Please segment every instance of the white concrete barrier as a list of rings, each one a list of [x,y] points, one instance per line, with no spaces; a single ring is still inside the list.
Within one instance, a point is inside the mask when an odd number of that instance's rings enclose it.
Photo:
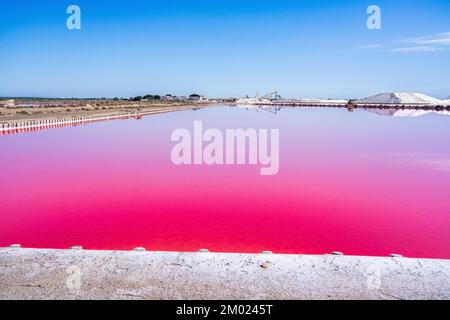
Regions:
[[[423,259],[340,256],[329,255],[315,256],[308,255],[248,254],[154,252],[118,251],[52,250],[40,250],[17,248],[0,248],[0,299],[263,299],[450,299],[450,261]]]

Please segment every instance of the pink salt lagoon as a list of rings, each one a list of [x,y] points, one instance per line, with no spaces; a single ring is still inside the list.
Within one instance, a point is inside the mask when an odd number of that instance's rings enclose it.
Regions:
[[[411,257],[436,258],[450,258],[450,117],[431,113],[420,117],[389,117],[360,110],[351,113],[343,109],[283,109],[277,115],[268,112],[226,107],[213,107],[207,109],[149,116],[136,120],[118,120],[83,126],[0,136],[0,247],[16,243],[35,248],[67,248],[78,244],[88,249],[130,249],[143,246],[150,250],[191,251],[206,248],[212,251],[256,253],[266,249],[277,253],[320,254],[338,251],[354,255],[384,256],[396,253]],[[202,120],[205,127],[225,129],[230,128],[280,129],[280,170],[276,176],[260,176],[258,166],[175,166],[170,159],[173,144],[170,140],[171,133],[178,128],[191,128],[195,120]]]

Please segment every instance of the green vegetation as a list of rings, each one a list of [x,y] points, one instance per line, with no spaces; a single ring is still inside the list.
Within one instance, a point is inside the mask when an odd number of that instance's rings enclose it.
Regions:
[[[152,100],[156,101],[161,100],[161,96],[159,95],[147,95],[143,96],[138,96],[130,98],[131,101],[140,101],[144,100],[148,101]]]

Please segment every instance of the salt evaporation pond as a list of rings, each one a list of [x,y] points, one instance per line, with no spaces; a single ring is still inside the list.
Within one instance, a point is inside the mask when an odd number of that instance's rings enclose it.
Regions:
[[[268,250],[278,253],[322,254],[337,251],[357,255],[386,255],[397,253],[412,257],[450,258],[450,118],[436,114],[428,114],[421,117],[390,117],[359,110],[351,113],[344,109],[284,109],[276,114],[233,107],[214,107],[206,109],[148,116],[139,120],[111,121],[92,125],[0,136],[0,247],[20,242],[25,247],[48,248],[67,248],[76,244],[88,249],[130,249],[143,246],[149,250],[194,251],[204,247],[214,251],[253,253]],[[274,176],[260,176],[258,166],[176,166],[171,162],[170,155],[173,144],[170,140],[171,133],[178,128],[192,128],[194,120],[202,120],[206,128],[280,128],[280,172]]]

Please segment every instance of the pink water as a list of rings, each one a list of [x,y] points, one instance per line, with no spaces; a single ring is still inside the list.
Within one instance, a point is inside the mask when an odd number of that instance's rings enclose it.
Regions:
[[[450,258],[450,118],[438,115],[428,115],[417,118],[385,117],[362,111],[352,113],[336,109],[286,109],[277,114],[223,107],[145,117],[141,120],[114,121],[79,127],[72,127],[0,137],[0,247],[20,242],[25,247],[60,248],[81,245],[88,249],[130,249],[140,246],[150,250],[195,251],[201,248],[229,252],[257,252],[269,250],[279,253],[321,254],[336,251],[358,255],[385,255],[397,253],[413,257]],[[275,176],[259,176],[259,166],[174,166],[169,158],[171,149],[170,134],[176,128],[192,128],[194,120],[203,120],[205,128],[280,128],[280,173]]]

